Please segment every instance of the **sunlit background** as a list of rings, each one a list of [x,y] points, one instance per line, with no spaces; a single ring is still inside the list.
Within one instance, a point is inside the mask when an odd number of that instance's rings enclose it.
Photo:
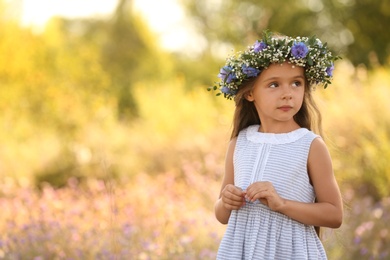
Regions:
[[[279,0],[260,1],[252,0],[111,0],[0,0],[0,259],[214,259],[225,228],[214,219],[213,204],[218,195],[223,175],[224,156],[229,140],[234,104],[206,90],[215,81],[226,56],[253,43],[265,28],[292,36],[315,34],[343,59],[337,62],[333,82],[327,89],[317,88],[315,95],[323,115],[324,136],[332,155],[335,173],[345,202],[345,216],[342,228],[335,230],[323,229],[323,241],[330,259],[390,259],[390,169],[389,165],[390,151],[390,33],[390,1],[310,0],[289,1]]]
[[[141,14],[153,33],[157,34],[163,48],[170,51],[182,50],[188,46],[195,48],[199,42],[199,37],[194,31],[191,25],[185,18],[185,13],[182,7],[177,0],[166,0],[162,1],[150,0],[134,0],[132,4],[135,12]],[[75,0],[63,1],[59,0],[55,1],[51,0],[23,0],[19,1],[12,1],[16,6],[20,6],[21,24],[24,26],[31,27],[36,31],[42,31],[49,19],[55,16],[59,16],[69,18],[107,18],[111,16],[118,4],[118,0],[105,0],[99,1],[87,0],[79,1]]]

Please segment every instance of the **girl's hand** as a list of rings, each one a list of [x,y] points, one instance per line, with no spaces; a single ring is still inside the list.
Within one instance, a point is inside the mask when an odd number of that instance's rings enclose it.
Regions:
[[[269,207],[272,211],[277,211],[285,204],[285,200],[279,196],[271,182],[266,182],[268,181],[262,182],[256,182],[252,184],[247,188],[245,197],[248,201],[252,201],[253,202],[258,199],[260,202]]]
[[[229,210],[235,210],[240,209],[244,204],[245,206],[245,193],[242,189],[231,184],[227,184],[224,188],[221,193],[221,200],[224,207]]]

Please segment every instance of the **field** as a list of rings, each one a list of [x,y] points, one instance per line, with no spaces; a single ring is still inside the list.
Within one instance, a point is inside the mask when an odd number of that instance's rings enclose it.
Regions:
[[[61,111],[65,119],[78,125],[71,135],[64,134],[62,127],[52,127],[49,122],[39,121],[23,114],[18,118],[11,109],[3,108],[1,139],[0,218],[0,259],[214,259],[225,227],[214,219],[213,204],[218,195],[223,174],[224,157],[230,134],[233,103],[217,98],[203,87],[188,90],[184,79],[179,77],[167,82],[141,82],[134,89],[140,116],[130,122],[119,121],[115,116],[114,106],[108,99],[98,104],[93,111],[81,100],[63,99],[64,107],[75,108]],[[388,69],[378,69],[370,73],[362,69],[354,69],[347,63],[340,63],[336,74],[336,81],[327,90],[317,89],[315,94],[324,116],[325,139],[333,157],[335,173],[341,188],[345,205],[345,218],[342,228],[335,230],[324,229],[323,241],[330,259],[390,259],[390,231],[387,224],[390,220],[390,173],[387,162],[390,155],[390,109],[388,99],[390,95],[390,74]]]

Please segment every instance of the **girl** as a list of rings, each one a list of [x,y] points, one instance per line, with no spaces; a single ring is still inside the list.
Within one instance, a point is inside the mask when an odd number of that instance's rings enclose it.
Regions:
[[[326,254],[314,227],[339,228],[342,222],[343,210],[340,192],[333,173],[331,158],[324,142],[319,135],[314,134],[311,130],[315,127],[321,134],[320,115],[311,95],[313,85],[323,84],[326,88],[332,77],[333,63],[338,57],[332,56],[326,45],[316,38],[296,37],[276,37],[265,31],[262,40],[235,56],[230,57],[218,76],[222,81],[212,89],[220,89],[225,98],[234,99],[236,106],[230,143],[227,152],[224,177],[219,199],[215,202],[215,215],[219,222],[228,225],[218,251],[217,259],[327,259]],[[314,116],[318,118],[316,122]]]

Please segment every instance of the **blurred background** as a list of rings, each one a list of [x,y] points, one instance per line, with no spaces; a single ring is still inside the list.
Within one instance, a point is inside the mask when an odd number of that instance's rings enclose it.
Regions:
[[[280,0],[116,0],[0,0],[0,259],[214,259],[225,228],[214,219],[213,204],[218,196],[223,174],[224,156],[229,141],[234,104],[206,90],[217,80],[219,69],[228,55],[253,43],[265,28],[292,36],[306,36],[315,35],[328,44],[334,53],[344,58],[336,63],[333,83],[325,90],[318,88],[315,95],[322,111],[325,137],[333,158],[335,174],[342,192],[345,208],[345,218],[342,227],[336,230],[324,229],[323,241],[330,259],[390,259],[390,102],[390,33],[390,2],[386,0],[313,0],[286,1]]]

